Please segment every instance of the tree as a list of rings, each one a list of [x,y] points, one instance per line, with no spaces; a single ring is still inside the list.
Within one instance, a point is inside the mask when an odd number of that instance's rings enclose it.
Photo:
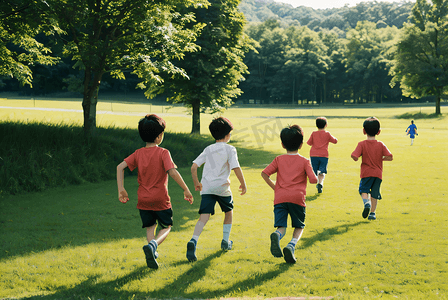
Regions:
[[[171,76],[165,73],[163,86],[155,86],[154,91],[158,93],[163,92],[168,96],[168,100],[178,103],[182,103],[192,109],[192,133],[200,133],[200,114],[206,112],[212,113],[224,110],[232,104],[232,99],[241,94],[241,90],[238,87],[239,82],[244,80],[243,74],[247,73],[247,68],[243,61],[244,55],[250,48],[249,38],[243,33],[244,15],[238,11],[239,0],[209,0],[210,4],[209,8],[199,7],[194,10],[197,20],[197,24],[205,24],[196,42],[200,47],[200,51],[187,53],[182,60],[178,60],[174,63],[186,71],[188,78],[175,74]]]
[[[394,78],[394,82],[400,82],[404,96],[421,97],[430,95],[436,97],[436,105],[435,114],[441,114],[440,103],[441,97],[448,87],[448,0],[433,0],[431,4],[425,0],[417,0],[412,11],[411,24],[407,24],[404,28],[404,32],[397,46],[395,62],[392,72]]]
[[[124,71],[131,71],[140,78],[141,82],[138,87],[146,90],[145,94],[149,97],[154,96],[151,87],[163,83],[159,73],[164,72],[174,75],[184,75],[183,71],[172,64],[172,59],[181,59],[185,52],[197,50],[194,41],[200,26],[191,26],[188,30],[184,27],[195,19],[191,14],[181,15],[178,11],[192,5],[193,1],[188,0],[156,0],[152,1],[142,0],[46,0],[48,7],[43,13],[46,18],[55,21],[66,34],[60,34],[60,39],[64,43],[63,50],[64,55],[71,57],[75,62],[74,66],[84,71],[82,108],[84,113],[84,130],[87,136],[91,135],[96,127],[96,110],[99,87],[104,74],[109,72],[114,78],[125,79]],[[199,6],[205,4],[198,1],[194,1]]]
[[[32,86],[32,74],[30,66],[34,64],[53,65],[59,60],[51,55],[51,50],[36,40],[35,37],[38,33],[44,31],[48,34],[54,34],[58,26],[46,26],[38,21],[39,19],[38,14],[45,6],[45,1],[32,0],[17,0],[13,1],[4,1],[0,2],[0,76],[3,76],[16,79],[23,85],[27,85]]]

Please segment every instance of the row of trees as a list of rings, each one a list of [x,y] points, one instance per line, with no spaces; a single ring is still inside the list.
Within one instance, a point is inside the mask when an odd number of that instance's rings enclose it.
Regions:
[[[408,21],[414,2],[403,0],[400,2],[387,2],[369,1],[361,2],[354,6],[350,6],[346,5],[340,8],[322,9],[314,9],[310,7],[300,6],[295,8],[288,4],[266,0],[265,1],[255,0],[243,0],[240,5],[240,9],[244,14],[248,22],[263,22],[270,19],[278,19],[282,27],[299,26],[305,26],[314,31],[320,31],[324,29],[333,30],[343,37],[348,30],[356,27],[357,23],[361,21],[367,21],[375,23],[379,27],[393,26],[400,28]]]
[[[349,30],[345,39],[339,38],[334,32],[328,31],[314,32],[305,26],[282,28],[277,20],[270,20],[258,25],[249,26],[247,34],[258,43],[256,52],[252,52],[247,55],[245,61],[250,71],[246,81],[241,84],[245,99],[258,99],[266,103],[315,103],[319,104],[336,103],[343,103],[348,100],[358,103],[373,102],[380,103],[401,101],[402,94],[398,83],[393,89],[390,85],[392,78],[390,74],[395,51],[394,47],[398,40],[399,30],[395,27],[377,28],[375,23],[365,21],[359,22],[356,28]]]
[[[272,19],[258,24],[251,24],[247,30],[248,35],[257,42],[257,52],[252,52],[247,55],[245,60],[250,72],[246,80],[241,86],[245,99],[255,99],[270,103],[344,103],[348,101],[358,103],[373,102],[378,103],[389,102],[412,101],[416,98],[434,97],[436,101],[436,114],[440,114],[440,100],[447,93],[448,78],[448,0],[435,0],[431,2],[424,0],[418,0],[413,7],[409,22],[404,23],[400,29],[394,26],[378,26],[378,23],[367,21],[358,22],[355,28],[348,29],[344,38],[335,30],[323,30],[315,31],[306,26],[282,26],[281,20]]]
[[[76,68],[81,72],[85,132],[90,135],[96,127],[96,106],[103,77],[132,80],[150,98],[162,93],[171,101],[183,103],[193,110],[192,132],[199,132],[201,112],[212,112],[226,108],[244,91],[244,98],[273,102],[300,103],[335,103],[350,100],[357,102],[378,102],[399,101],[402,95],[420,97],[431,95],[437,97],[436,112],[440,114],[440,100],[446,90],[448,55],[448,0],[418,0],[413,8],[411,21],[400,29],[394,26],[380,26],[376,23],[367,21],[359,22],[342,36],[335,30],[312,30],[306,26],[297,25],[284,27],[275,19],[259,24],[252,23],[244,30],[244,16],[238,8],[239,0],[212,0],[203,2],[190,0],[94,0],[90,1],[32,0],[7,0],[0,3],[0,76],[14,78],[23,84],[32,85],[32,69],[43,68],[49,74],[59,74],[63,69]],[[73,85],[68,75],[65,82]]]
[[[0,76],[16,78],[23,84],[31,85],[32,80],[31,65],[36,64],[47,65],[56,63],[61,59],[60,54],[73,60],[73,67],[83,72],[82,92],[83,96],[84,126],[87,137],[96,129],[96,109],[100,85],[105,74],[118,79],[126,79],[125,74],[131,74],[138,78],[137,86],[145,91],[145,95],[152,97],[164,91],[173,101],[185,103],[193,109],[193,132],[199,131],[200,108],[214,107],[221,110],[232,103],[229,99],[240,94],[237,84],[246,68],[242,61],[244,54],[250,47],[243,33],[244,17],[238,9],[239,0],[202,0],[88,0],[5,0],[0,3]],[[48,42],[47,48],[36,40],[39,33],[46,33]],[[196,71],[204,80],[192,77]],[[193,91],[204,91],[199,97]],[[211,84],[219,80],[220,84]]]

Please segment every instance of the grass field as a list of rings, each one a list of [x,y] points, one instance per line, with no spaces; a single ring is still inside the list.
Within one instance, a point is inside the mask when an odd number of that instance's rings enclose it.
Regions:
[[[159,270],[147,269],[142,248],[145,238],[136,207],[136,177],[126,177],[125,185],[131,196],[131,202],[122,205],[117,199],[116,182],[112,181],[50,190],[45,192],[5,197],[0,200],[0,298],[87,299],[194,299],[219,298],[332,297],[336,299],[448,299],[448,226],[447,181],[448,117],[416,120],[419,134],[412,147],[405,131],[411,120],[395,118],[406,112],[433,112],[433,107],[405,108],[343,108],[328,109],[232,108],[224,113],[236,126],[232,136],[248,186],[248,193],[240,197],[236,177],[231,177],[235,203],[234,220],[231,236],[235,249],[225,253],[220,250],[223,214],[217,212],[210,220],[200,238],[197,251],[198,261],[190,264],[185,257],[186,245],[191,236],[198,217],[200,194],[194,193],[195,201],[192,206],[182,199],[182,190],[170,181],[170,193],[173,202],[174,227],[167,239],[159,248]],[[314,118],[321,115],[329,117],[328,130],[339,139],[338,145],[330,145],[329,171],[322,194],[317,194],[314,185],[308,185],[306,229],[296,248],[297,264],[291,265],[271,256],[269,249],[269,236],[273,229],[273,193],[260,177],[260,172],[275,156],[283,153],[278,136],[281,128],[294,123],[304,127],[306,140],[314,129]],[[362,133],[362,120],[372,114],[381,120],[382,131],[378,138],[386,144],[394,156],[393,162],[385,162],[382,189],[383,200],[379,202],[376,221],[370,222],[361,217],[362,202],[357,192],[359,180],[359,163],[351,160],[350,155],[358,142],[365,138]],[[169,132],[189,132],[191,119],[182,107],[132,106],[113,103],[112,109],[99,107],[98,124],[102,126],[124,126],[135,128],[138,120],[150,110],[161,115],[167,122]],[[0,118],[15,120],[45,120],[49,122],[82,122],[80,103],[52,101],[37,103],[22,101],[0,100]],[[202,115],[202,134],[208,134],[207,126],[212,116]],[[178,170],[192,189],[189,168]],[[280,245],[285,246],[291,238],[293,229],[289,228]],[[309,156],[309,146],[304,145],[299,153]]]

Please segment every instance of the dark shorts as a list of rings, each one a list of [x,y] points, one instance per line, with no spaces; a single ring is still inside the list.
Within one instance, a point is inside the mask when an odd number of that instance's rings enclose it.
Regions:
[[[317,175],[319,170],[322,173],[326,174],[327,172],[328,158],[326,157],[311,157],[311,162],[314,173]]]
[[[140,210],[139,209],[142,222],[142,228],[150,227],[157,223],[160,227],[165,228],[166,228],[173,225],[173,212],[171,208],[170,209],[159,211],[144,210]]]
[[[274,205],[274,214],[275,220],[274,227],[287,227],[288,213],[291,217],[292,227],[297,228],[305,228],[305,223],[306,207],[301,206],[297,204],[291,203],[281,203]]]
[[[232,210],[233,210],[233,200],[232,196],[220,196],[212,194],[202,194],[201,197],[201,202],[199,212],[199,214],[209,214],[214,215],[215,213],[215,205],[217,201],[220,206],[223,213],[228,212]]]
[[[380,178],[376,177],[367,177],[361,179],[359,187],[359,192],[360,194],[365,193],[371,194],[371,197],[375,199],[379,200],[382,198],[380,192],[380,188],[382,181]]]

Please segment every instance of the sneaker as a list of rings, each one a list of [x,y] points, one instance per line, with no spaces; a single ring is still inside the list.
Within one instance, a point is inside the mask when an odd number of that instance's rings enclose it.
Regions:
[[[371,212],[368,217],[368,220],[376,220],[376,214],[373,212]]]
[[[232,249],[233,243],[234,242],[229,240],[229,242],[228,242],[223,239],[221,243],[221,248],[223,251],[227,251]]]
[[[148,267],[154,269],[158,269],[158,264],[156,260],[155,254],[152,247],[150,245],[146,245],[142,247],[146,257],[146,262]]]
[[[362,216],[363,218],[367,218],[370,212],[371,205],[370,203],[366,203],[364,206],[364,211],[363,209]]]
[[[187,244],[187,252],[186,256],[189,262],[192,262],[197,261],[197,258],[195,254],[196,248],[196,242],[194,240],[190,240]]]
[[[274,257],[283,257],[282,251],[280,247],[280,238],[278,234],[274,232],[270,235],[271,243],[271,245],[270,249],[271,253]]]
[[[318,193],[322,193],[323,185],[321,184],[317,184],[317,187],[316,185],[318,192]]]
[[[296,263],[296,259],[294,255],[294,247],[290,244],[288,244],[283,250],[284,258],[287,263]]]

